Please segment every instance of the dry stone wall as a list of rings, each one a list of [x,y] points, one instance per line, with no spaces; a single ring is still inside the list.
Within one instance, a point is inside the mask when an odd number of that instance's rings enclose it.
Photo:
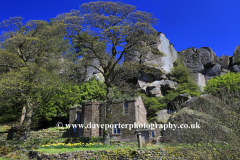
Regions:
[[[46,160],[47,159],[57,159],[76,160],[88,160],[92,159],[97,160],[103,159],[101,160],[108,159],[119,159],[130,160],[147,159],[152,160],[167,159],[171,158],[174,159],[174,156],[170,155],[163,149],[157,149],[143,150],[123,149],[118,149],[114,150],[100,150],[96,151],[92,150],[82,151],[75,151],[71,153],[68,152],[55,154],[42,154],[38,151],[33,150],[29,152],[29,158],[32,159]]]

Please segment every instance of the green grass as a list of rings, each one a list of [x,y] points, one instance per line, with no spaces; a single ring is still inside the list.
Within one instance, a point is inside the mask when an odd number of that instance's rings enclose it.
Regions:
[[[10,128],[11,130],[11,126],[6,125],[2,125],[1,127],[0,125],[0,132],[5,132],[9,130]]]
[[[135,150],[140,149],[135,145],[136,146],[130,145],[126,143],[124,146],[110,145],[112,146],[105,146],[101,148],[93,148],[95,147],[91,148],[64,148],[60,149],[48,148],[49,149],[45,148],[40,148],[36,150],[44,153],[56,153],[71,152],[75,151],[92,150],[96,151],[99,150],[112,150],[120,148],[129,149],[137,149]],[[143,144],[143,148],[141,149],[153,149],[161,147],[159,146],[161,145],[157,145],[147,144],[148,145]]]
[[[0,160],[12,160],[10,158],[2,157],[0,157]]]
[[[59,131],[59,129],[67,129],[67,127],[51,127],[46,129],[40,130],[43,131],[51,131],[51,132],[55,131]]]
[[[181,148],[191,148],[194,146],[190,144],[181,143],[183,144],[179,143],[163,143],[160,145],[164,148],[168,147]],[[200,147],[200,144],[199,145]]]

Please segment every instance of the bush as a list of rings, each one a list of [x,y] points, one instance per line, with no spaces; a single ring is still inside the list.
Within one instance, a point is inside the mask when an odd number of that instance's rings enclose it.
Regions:
[[[190,95],[191,96],[199,96],[200,94],[199,89],[197,85],[193,80],[190,75],[190,73],[187,69],[183,64],[182,65],[178,59],[174,64],[174,67],[171,72],[168,76],[169,77],[170,77],[179,84],[177,89],[173,91],[169,91],[169,94],[174,94],[174,96],[179,94],[183,94],[185,93]]]
[[[209,80],[206,85],[204,89],[206,93],[208,93],[219,97],[220,96],[221,96],[223,92],[227,91],[234,92],[239,92],[240,90],[240,73],[236,73],[230,72],[229,73],[219,76],[216,77]]]
[[[164,109],[165,109],[165,105],[163,105],[160,103],[159,102],[157,97],[148,97],[144,96],[143,99],[143,101],[147,111],[147,115],[148,117],[152,115],[159,110]]]

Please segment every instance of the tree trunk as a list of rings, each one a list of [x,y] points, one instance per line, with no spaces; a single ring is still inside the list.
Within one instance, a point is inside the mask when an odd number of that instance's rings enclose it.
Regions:
[[[24,106],[22,110],[22,113],[19,125],[21,126],[22,125],[25,118],[26,112],[26,107]]]
[[[106,108],[106,112],[105,121],[104,119],[105,124],[111,124],[111,108],[112,104],[113,92],[113,88],[111,87],[107,87],[107,101]],[[110,127],[109,129],[105,130],[104,128],[103,135],[103,143],[109,145],[110,145],[110,134],[112,130]]]
[[[26,114],[25,112],[26,118],[24,122],[26,123],[24,123],[20,126],[21,128],[20,127],[21,132],[20,135],[20,139],[18,140],[26,140],[28,138],[28,134],[29,134],[32,121],[33,111],[32,103],[28,100],[27,105]]]

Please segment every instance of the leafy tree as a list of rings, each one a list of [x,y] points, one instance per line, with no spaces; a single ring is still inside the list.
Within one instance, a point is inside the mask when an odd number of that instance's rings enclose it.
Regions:
[[[32,126],[33,119],[38,117],[34,113],[42,103],[43,101],[47,101],[52,96],[55,94],[55,88],[58,88],[60,83],[58,76],[48,72],[47,71],[32,64],[31,66],[25,67],[20,69],[20,71],[11,72],[3,75],[0,81],[1,102],[0,106],[1,110],[4,110],[1,115],[2,120],[8,120],[7,115],[5,111],[10,110],[7,108],[16,108],[17,103],[17,111],[21,110],[22,112],[20,122],[21,129],[28,131]],[[20,114],[15,114],[18,115]],[[18,118],[20,117],[15,117]]]
[[[50,121],[55,117],[60,116],[65,117],[69,116],[70,107],[76,104],[81,104],[86,100],[90,100],[88,99],[95,100],[105,100],[105,96],[106,92],[104,83],[97,81],[93,79],[93,80],[83,83],[79,85],[69,82],[63,83],[59,86],[61,87],[55,89],[55,94],[48,99],[48,100],[43,102],[39,107],[37,111],[37,115],[41,117],[42,117],[43,120],[47,120]]]
[[[11,72],[12,71],[17,70],[22,67],[25,66],[24,62],[20,59],[18,55],[12,53],[7,51],[8,50],[0,49],[0,74],[5,73]]]
[[[59,87],[61,80],[58,75],[61,70],[61,54],[67,51],[68,41],[63,39],[65,26],[62,24],[51,21],[50,23],[40,20],[33,20],[29,21],[24,24],[22,22],[23,18],[19,17],[12,17],[8,20],[4,20],[0,25],[1,28],[5,30],[1,36],[2,41],[1,45],[3,49],[0,52],[0,68],[6,72],[1,76],[0,83],[0,88],[2,101],[1,108],[12,107],[17,103],[18,105],[22,107],[22,112],[19,129],[23,129],[22,135],[20,139],[25,139],[31,127],[34,117],[34,110],[40,106],[42,102],[47,101],[50,97],[54,95],[54,89]]]
[[[108,123],[111,118],[111,102],[113,98],[113,81],[115,80],[116,76],[120,74],[122,70],[118,65],[121,61],[124,55],[129,53],[135,49],[134,47],[141,41],[146,41],[150,38],[156,36],[157,32],[152,28],[152,24],[156,24],[157,20],[150,13],[137,11],[135,6],[130,5],[119,2],[110,2],[99,1],[95,2],[83,3],[79,11],[73,10],[69,13],[62,14],[56,17],[59,23],[65,22],[67,31],[66,36],[75,44],[82,47],[78,55],[83,57],[86,66],[91,66],[97,69],[104,76],[107,93],[106,94],[107,103],[105,123]],[[110,144],[110,134],[106,131],[104,134],[104,143]],[[94,59],[98,59],[100,67],[92,65]]]
[[[157,98],[153,97],[146,97],[143,99],[144,103],[144,104],[146,108],[147,112],[147,116],[149,117],[154,114],[159,110],[162,109],[159,102],[158,102]]]

